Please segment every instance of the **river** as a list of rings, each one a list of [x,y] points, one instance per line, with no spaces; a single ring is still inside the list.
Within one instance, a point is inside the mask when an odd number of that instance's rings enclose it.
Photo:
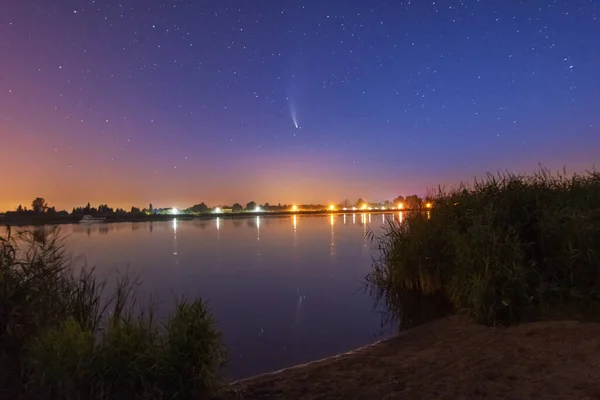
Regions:
[[[340,214],[316,216],[269,216],[164,222],[80,224],[62,226],[61,231],[66,237],[67,249],[79,265],[95,266],[101,276],[114,276],[116,271],[125,271],[141,279],[144,297],[150,292],[159,299],[159,314],[166,315],[172,305],[173,295],[199,296],[208,301],[229,350],[231,362],[225,374],[233,380],[296,365],[347,351],[391,335],[392,327],[381,327],[381,315],[370,296],[363,289],[364,276],[369,272],[372,258],[376,255],[371,242],[365,235],[369,230],[378,235],[386,219],[401,217],[397,214]]]

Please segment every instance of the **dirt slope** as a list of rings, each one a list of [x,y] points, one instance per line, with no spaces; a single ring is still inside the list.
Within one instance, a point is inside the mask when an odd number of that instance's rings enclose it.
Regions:
[[[460,317],[450,317],[407,331],[391,339],[342,355],[238,382],[234,385],[240,388],[244,399],[369,399],[478,399],[585,399],[600,398],[600,323],[539,322],[507,328],[491,328],[480,326]]]

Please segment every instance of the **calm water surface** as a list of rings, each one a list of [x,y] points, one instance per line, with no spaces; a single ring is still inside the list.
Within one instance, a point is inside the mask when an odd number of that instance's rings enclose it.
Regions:
[[[339,353],[364,345],[391,334],[392,327],[381,327],[381,315],[373,306],[373,300],[362,289],[362,283],[374,255],[371,242],[364,235],[369,230],[379,234],[385,218],[399,218],[397,214],[349,214],[343,215],[263,217],[185,221],[72,225],[61,228],[67,236],[67,245],[73,255],[83,258],[88,265],[96,267],[99,274],[109,276],[116,271],[128,270],[143,281],[143,290],[157,294],[160,302],[159,312],[165,316],[172,304],[173,294],[200,295],[207,300],[224,335],[232,359],[228,374],[235,379],[275,370]]]

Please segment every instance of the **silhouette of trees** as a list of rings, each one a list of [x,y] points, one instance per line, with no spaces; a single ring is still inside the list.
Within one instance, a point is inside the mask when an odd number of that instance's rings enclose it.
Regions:
[[[35,198],[32,203],[32,208],[34,212],[34,213],[38,214],[45,213],[48,208],[48,207],[47,203],[45,199],[40,197]]]
[[[232,212],[239,212],[243,211],[243,207],[242,205],[238,203],[234,203],[232,206]]]
[[[398,195],[393,201],[393,205],[394,207],[398,206],[398,204],[402,203],[404,205],[405,200],[404,196]]]
[[[363,206],[363,205],[367,203],[361,198],[360,198],[356,201],[355,206],[359,208]]]
[[[136,215],[140,215],[142,214],[142,210],[141,212],[140,208],[132,206],[131,209],[130,214],[135,216]]]
[[[423,200],[418,196],[416,195],[410,195],[412,196],[407,196],[405,199],[405,208],[410,209],[418,209],[422,207]]]
[[[209,207],[203,202],[199,204],[194,205],[188,210],[195,213],[202,213],[207,212],[209,211]]]
[[[98,206],[98,213],[103,214],[113,214],[114,212],[114,210],[106,204],[102,204]]]
[[[252,201],[246,204],[246,210],[250,211],[254,211],[256,209],[257,205],[258,204],[254,201]]]

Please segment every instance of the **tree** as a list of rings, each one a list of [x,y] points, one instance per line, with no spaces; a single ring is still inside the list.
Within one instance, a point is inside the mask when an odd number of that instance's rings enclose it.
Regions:
[[[149,213],[152,214],[153,214],[153,210],[154,211],[152,203],[150,203],[149,206]]]
[[[19,205],[16,210],[17,213],[22,213],[24,210],[22,206],[23,205]]]
[[[363,205],[367,203],[361,198],[359,198],[356,202],[355,206],[359,208],[363,206]]]
[[[107,204],[100,204],[98,208],[98,212],[102,214],[112,214],[114,213],[113,209],[108,206]]]
[[[130,214],[133,215],[137,215],[141,214],[141,210],[137,207],[132,206],[131,209]]]
[[[254,211],[256,209],[257,205],[255,201],[250,201],[252,202],[247,203],[246,208],[246,210],[250,211]]]
[[[48,206],[45,199],[43,198],[37,197],[39,198],[34,199],[32,203],[32,208],[33,210],[36,214],[43,213],[48,209]]]
[[[420,198],[416,195],[410,195],[412,196],[407,196],[405,199],[405,204],[406,204],[404,208],[412,210],[418,209],[422,207],[422,199]]]
[[[399,205],[397,204],[403,203],[405,202],[405,198],[403,196],[399,195],[393,201],[394,208],[395,207]]]
[[[201,213],[208,212],[209,209],[207,205],[203,202],[202,203],[195,205],[190,208],[190,212],[191,211],[195,213]]]
[[[232,206],[232,212],[239,212],[243,211],[243,207],[242,205],[238,203],[234,203]]]

